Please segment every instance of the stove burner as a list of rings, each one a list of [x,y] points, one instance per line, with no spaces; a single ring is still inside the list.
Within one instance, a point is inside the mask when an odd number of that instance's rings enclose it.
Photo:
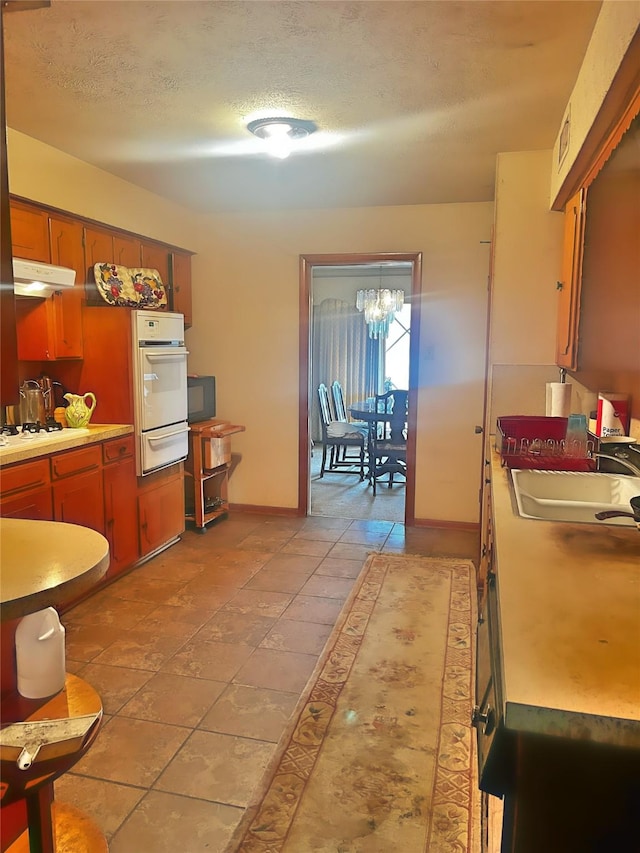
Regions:
[[[24,422],[22,425],[22,433],[38,433],[42,427],[39,421],[37,422]]]
[[[62,424],[56,421],[52,418],[48,418],[45,424],[42,428],[47,432],[52,432],[62,430]]]
[[[5,424],[0,431],[2,435],[18,435],[18,426],[15,424]]]

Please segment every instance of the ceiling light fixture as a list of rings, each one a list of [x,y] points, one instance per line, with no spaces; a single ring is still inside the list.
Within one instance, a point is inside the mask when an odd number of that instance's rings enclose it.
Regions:
[[[257,137],[265,142],[265,146],[268,153],[280,159],[284,159],[289,156],[295,142],[305,138],[317,130],[315,123],[311,121],[285,117],[258,118],[247,124],[247,129]]]

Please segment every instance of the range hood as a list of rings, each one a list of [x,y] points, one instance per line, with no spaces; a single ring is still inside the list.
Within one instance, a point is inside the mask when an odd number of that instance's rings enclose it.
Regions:
[[[58,291],[73,288],[75,281],[75,270],[68,268],[13,257],[14,292],[16,296],[31,297],[47,297]]]

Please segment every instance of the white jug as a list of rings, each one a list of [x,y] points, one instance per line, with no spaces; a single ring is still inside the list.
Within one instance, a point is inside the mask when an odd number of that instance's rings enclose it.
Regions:
[[[31,699],[49,697],[63,689],[65,684],[65,629],[60,623],[57,611],[52,606],[23,617],[17,627],[15,637],[17,673],[17,689],[21,696]]]

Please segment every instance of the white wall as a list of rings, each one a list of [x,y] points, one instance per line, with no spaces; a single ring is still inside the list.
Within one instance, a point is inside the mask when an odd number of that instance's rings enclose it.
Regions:
[[[269,213],[209,217],[199,237],[201,252],[194,260],[194,327],[187,335],[193,369],[218,376],[218,407],[220,415],[245,424],[247,429],[234,444],[243,456],[230,482],[231,502],[293,508],[297,505],[298,455],[298,338],[299,258],[300,254],[399,252],[423,252],[422,322],[417,447],[416,518],[468,522],[477,522],[481,441],[472,428],[482,421],[487,282],[492,205],[488,203]]]
[[[557,302],[556,282],[560,278],[563,231],[563,214],[550,211],[548,203],[548,180],[552,154],[550,150],[499,154],[497,162],[496,181],[495,238],[490,345],[490,375],[491,393],[488,425],[491,432],[495,430],[496,420],[499,416],[521,414],[545,415],[545,386],[547,381],[558,381],[559,375],[555,362],[555,345]]]

